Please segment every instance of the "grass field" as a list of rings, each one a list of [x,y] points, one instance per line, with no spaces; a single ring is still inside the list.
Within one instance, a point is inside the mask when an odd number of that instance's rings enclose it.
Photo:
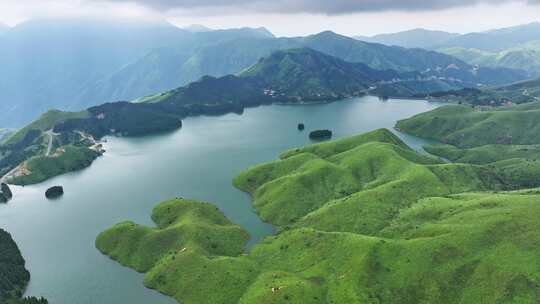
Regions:
[[[433,158],[419,155],[405,145],[389,131],[381,129],[362,135],[284,152],[280,160],[248,169],[233,181],[236,186],[252,195],[255,208],[262,218],[279,226],[278,233],[261,241],[248,252],[242,250],[248,236],[241,228],[231,223],[214,207],[208,204],[180,199],[161,203],[155,209],[152,217],[157,227],[145,227],[129,222],[119,223],[98,236],[96,245],[100,251],[125,265],[145,273],[145,285],[176,298],[182,304],[226,303],[234,304],[337,303],[449,303],[521,303],[532,304],[540,302],[540,217],[540,190],[499,192],[507,186],[499,175],[502,165],[445,164]]]

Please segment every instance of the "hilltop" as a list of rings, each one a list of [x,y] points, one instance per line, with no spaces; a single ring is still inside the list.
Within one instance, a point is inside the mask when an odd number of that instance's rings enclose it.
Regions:
[[[242,238],[234,238],[229,243],[235,250],[218,253],[182,236],[182,231],[189,228],[195,236],[215,225],[217,217],[221,220],[215,231],[223,231],[232,224],[206,205],[194,201],[187,207],[184,200],[175,200],[158,205],[152,214],[158,228],[143,227],[132,223],[117,224],[99,235],[95,244],[101,251],[124,264],[145,273],[145,285],[172,296],[182,303],[387,303],[417,303],[421,302],[454,303],[494,303],[518,301],[533,303],[539,300],[536,290],[540,285],[536,257],[539,253],[540,227],[536,218],[540,213],[539,190],[493,193],[476,191],[499,190],[506,187],[489,167],[442,163],[435,159],[415,153],[389,131],[381,129],[362,135],[286,151],[280,160],[248,169],[234,180],[235,185],[253,196],[255,209],[266,220],[278,225],[278,234],[265,239],[243,255],[237,250]],[[173,246],[152,246],[154,239],[164,239]],[[215,246],[216,250],[227,248],[220,244]],[[140,262],[149,264],[140,268]]]

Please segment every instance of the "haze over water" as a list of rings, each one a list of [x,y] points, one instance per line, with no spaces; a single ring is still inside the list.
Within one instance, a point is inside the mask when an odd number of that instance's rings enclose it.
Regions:
[[[120,303],[143,304],[157,304],[176,303],[173,299],[142,287],[143,275],[121,266],[96,250],[94,244],[97,234],[114,224],[126,220],[131,220],[142,224],[153,225],[150,219],[151,210],[160,201],[178,196],[210,202],[219,207],[232,221],[241,225],[253,236],[253,242],[273,232],[273,227],[262,222],[253,211],[249,196],[232,187],[232,179],[249,166],[276,159],[280,153],[288,149],[309,144],[308,132],[315,129],[330,129],[334,131],[334,139],[382,128],[392,128],[397,120],[430,110],[439,105],[422,101],[400,100],[381,101],[373,96],[326,104],[292,106],[274,105],[248,109],[241,115],[231,114],[215,117],[197,117],[185,119],[183,128],[173,133],[135,138],[108,138],[107,152],[87,169],[55,178],[39,185],[14,188],[14,199],[6,205],[0,205],[0,226],[10,232],[22,251],[32,276],[26,295],[47,297],[52,304],[116,304]],[[64,185],[65,194],[60,200],[49,201],[44,198],[45,189],[54,185]],[[414,137],[398,134],[411,147],[419,150],[425,141]],[[297,131],[297,125],[301,121],[307,126],[304,132]]]

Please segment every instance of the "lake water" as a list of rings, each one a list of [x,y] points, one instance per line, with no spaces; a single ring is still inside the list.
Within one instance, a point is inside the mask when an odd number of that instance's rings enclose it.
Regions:
[[[347,101],[324,104],[295,106],[273,105],[249,109],[242,115],[230,114],[217,117],[198,117],[185,119],[183,128],[173,133],[137,138],[108,138],[107,152],[87,169],[55,178],[39,185],[13,188],[15,197],[9,204],[0,206],[0,226],[10,232],[22,251],[32,276],[26,295],[47,297],[51,304],[158,304],[177,303],[172,299],[142,286],[143,275],[121,266],[95,250],[94,242],[98,233],[118,222],[125,220],[151,225],[150,215],[153,207],[160,201],[179,196],[211,202],[219,207],[233,221],[243,226],[253,237],[252,242],[273,232],[272,226],[261,222],[251,208],[249,196],[232,187],[232,178],[249,166],[275,159],[284,150],[311,143],[307,137],[310,130],[323,128],[332,129],[336,138],[352,135],[383,127],[392,128],[396,121],[434,108],[439,105],[423,101],[397,100],[382,101],[372,96]],[[44,198],[45,190],[52,185],[64,185],[65,194],[60,200],[49,201]],[[419,150],[424,141],[414,137],[397,134],[414,148]],[[299,122],[307,124],[304,132],[296,131]]]

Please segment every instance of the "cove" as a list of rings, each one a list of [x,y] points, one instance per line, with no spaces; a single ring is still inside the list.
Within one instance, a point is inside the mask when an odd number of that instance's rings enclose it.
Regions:
[[[120,221],[131,220],[140,224],[153,225],[149,217],[152,209],[160,201],[178,196],[210,202],[219,207],[232,221],[241,225],[252,235],[252,243],[265,236],[273,233],[273,227],[261,221],[251,208],[249,196],[232,187],[232,179],[249,166],[276,159],[281,151],[311,143],[307,135],[313,129],[332,129],[335,139],[384,127],[392,129],[396,121],[435,108],[439,104],[409,100],[394,100],[382,101],[374,97],[364,97],[334,103],[310,105],[271,105],[248,109],[241,115],[231,114],[215,117],[196,117],[185,119],[182,129],[172,133],[135,138],[109,138],[105,148],[107,152],[87,169],[55,178],[38,185],[14,188],[14,198],[9,204],[0,206],[0,226],[10,232],[22,251],[32,276],[26,295],[47,297],[52,304],[79,304],[102,303],[158,304],[177,303],[174,300],[142,286],[142,275],[120,265],[101,254],[94,247],[95,238],[103,230]],[[62,184],[66,193],[61,199],[49,201],[44,196],[46,188]],[[426,141],[396,132],[412,148],[419,150]],[[306,128],[303,132],[297,130],[298,123],[304,123]]]

